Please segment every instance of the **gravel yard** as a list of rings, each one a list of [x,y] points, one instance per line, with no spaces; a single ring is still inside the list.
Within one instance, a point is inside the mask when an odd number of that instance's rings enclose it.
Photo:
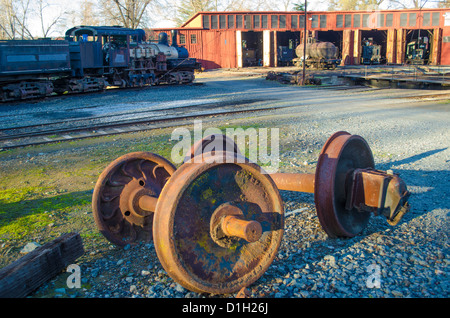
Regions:
[[[192,100],[228,100],[232,102],[244,99],[254,99],[280,108],[252,116],[248,114],[213,118],[203,121],[203,127],[235,127],[278,128],[280,135],[279,172],[314,173],[318,156],[324,143],[332,133],[343,130],[364,137],[373,151],[377,170],[394,170],[405,181],[411,194],[410,200],[411,210],[396,227],[389,226],[383,216],[371,217],[368,227],[359,235],[350,239],[330,239],[321,228],[316,215],[313,194],[281,191],[286,213],[285,232],[280,249],[273,263],[260,279],[247,288],[251,297],[300,298],[448,298],[450,294],[449,264],[450,170],[450,100],[445,91],[355,88],[342,89],[290,86],[268,81],[259,75],[242,73],[234,74],[225,70],[201,74],[195,81],[204,85],[185,87],[159,87],[154,91],[147,89],[141,92],[107,92],[103,94],[64,98],[17,105],[22,110],[38,107],[39,113],[51,117],[50,109],[58,109],[60,117],[65,107],[72,108],[76,105],[114,104],[120,96],[120,103],[128,106],[142,102],[161,103]],[[82,235],[86,254],[77,260],[81,270],[82,288],[69,289],[65,283],[69,273],[63,273],[37,290],[31,297],[105,298],[123,297],[142,298],[167,298],[232,297],[236,295],[216,295],[198,294],[185,289],[170,278],[160,264],[152,242],[119,248],[111,244],[96,230],[90,204],[92,190],[101,171],[115,158],[132,151],[151,151],[170,158],[172,127],[150,131],[31,147],[0,152],[0,268],[21,256],[20,251],[29,241],[43,244],[66,232],[75,231]],[[0,106],[0,113],[13,110],[13,106]]]

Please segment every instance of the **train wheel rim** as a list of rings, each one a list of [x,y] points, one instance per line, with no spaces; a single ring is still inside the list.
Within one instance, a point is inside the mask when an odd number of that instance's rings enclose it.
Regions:
[[[241,158],[238,164],[237,155],[229,153],[221,153],[208,157],[234,162],[222,164],[216,162],[208,163],[185,163],[176,171],[164,188],[157,205],[153,227],[155,247],[159,260],[169,275],[177,282],[188,289],[197,292],[226,294],[235,292],[254,282],[267,270],[277,253],[283,234],[284,213],[282,201],[277,188],[269,176],[261,173],[259,166]],[[260,221],[264,232],[258,241],[251,243],[241,240],[234,242],[234,246],[223,247],[216,243],[211,235],[211,223],[217,207],[230,202],[243,210],[246,217]]]
[[[315,176],[315,186],[314,197],[317,213],[321,226],[330,237],[352,237],[360,233],[366,226],[370,217],[370,212],[360,212],[355,209],[349,210],[345,209],[346,194],[345,189],[347,176],[355,169],[360,168],[366,169],[375,167],[373,156],[371,151],[367,143],[362,137],[355,135],[351,135],[346,132],[340,131],[332,135],[327,141],[323,147],[318,160]]]
[[[194,158],[195,156],[205,154],[209,152],[213,152],[228,151],[241,155],[241,153],[237,145],[234,140],[227,136],[222,134],[213,134],[207,136],[200,140],[194,143],[189,152],[185,155],[184,162],[186,162]]]
[[[119,246],[124,246],[128,244],[135,244],[141,241],[147,242],[152,240],[152,226],[154,213],[141,210],[135,200],[144,195],[158,197],[167,181],[176,169],[173,164],[162,157],[148,152],[133,152],[120,157],[110,163],[100,176],[94,189],[92,200],[93,216],[99,231],[110,241]]]

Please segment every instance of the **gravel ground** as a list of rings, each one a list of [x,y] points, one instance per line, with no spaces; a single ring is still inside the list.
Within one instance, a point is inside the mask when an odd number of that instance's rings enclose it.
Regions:
[[[368,142],[374,155],[377,169],[384,170],[391,169],[400,174],[412,194],[410,200],[411,210],[396,227],[390,227],[382,217],[372,217],[366,229],[359,235],[350,239],[329,239],[321,227],[315,213],[314,198],[309,194],[281,191],[286,213],[285,234],[277,256],[272,264],[262,277],[247,289],[251,297],[300,298],[448,298],[450,291],[449,269],[450,163],[449,100],[428,100],[417,96],[443,92],[387,89],[379,90],[356,89],[343,91],[292,87],[266,81],[258,77],[218,79],[208,73],[197,81],[206,83],[195,92],[189,91],[183,98],[194,98],[206,93],[205,98],[221,98],[227,95],[230,99],[249,98],[273,99],[276,105],[291,107],[256,118],[228,118],[220,124],[247,125],[280,129],[280,172],[314,172],[318,155],[324,142],[335,131],[344,130],[363,136]],[[152,242],[118,248],[101,237],[93,243],[84,238],[87,254],[77,261],[81,268],[82,288],[70,290],[64,283],[69,274],[63,273],[33,293],[32,297],[131,298],[176,298],[233,297],[237,295],[216,295],[198,294],[185,289],[170,278],[159,263]],[[36,163],[40,160],[65,160],[73,154],[96,146],[99,152],[111,146],[112,141],[108,139],[103,146],[101,138],[96,145],[68,148],[63,151],[53,148],[47,154],[45,148],[37,148],[42,155],[34,157]],[[28,150],[1,157],[3,167],[11,169],[19,157],[26,160]],[[129,137],[116,137],[113,146],[123,150],[142,134]],[[93,221],[89,206],[85,206],[75,215]],[[3,240],[3,250],[9,245]],[[88,183],[85,188],[94,187]],[[96,180],[93,172],[91,179]]]

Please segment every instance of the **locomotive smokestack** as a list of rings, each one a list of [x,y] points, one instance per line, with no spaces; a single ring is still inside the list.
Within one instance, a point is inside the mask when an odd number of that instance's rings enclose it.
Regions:
[[[178,46],[177,41],[177,32],[178,34],[177,30],[173,30],[171,31],[172,35],[172,45],[173,47],[177,47]]]

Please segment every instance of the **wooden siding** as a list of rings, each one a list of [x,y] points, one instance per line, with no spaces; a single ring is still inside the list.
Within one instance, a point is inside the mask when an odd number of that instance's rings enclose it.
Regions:
[[[204,69],[227,68],[233,68],[237,67],[236,47],[236,38],[235,31],[229,30],[209,30],[191,29],[175,28],[178,32],[178,45],[186,47],[189,53],[189,57],[197,59],[202,65]],[[169,36],[169,42],[171,45],[171,38],[170,33],[171,29],[153,29],[146,32],[151,35],[150,38],[156,40],[159,34],[163,32],[167,33]]]
[[[440,64],[445,65],[450,65],[450,28],[446,28],[442,30],[442,38],[441,47],[440,58],[441,56]]]

